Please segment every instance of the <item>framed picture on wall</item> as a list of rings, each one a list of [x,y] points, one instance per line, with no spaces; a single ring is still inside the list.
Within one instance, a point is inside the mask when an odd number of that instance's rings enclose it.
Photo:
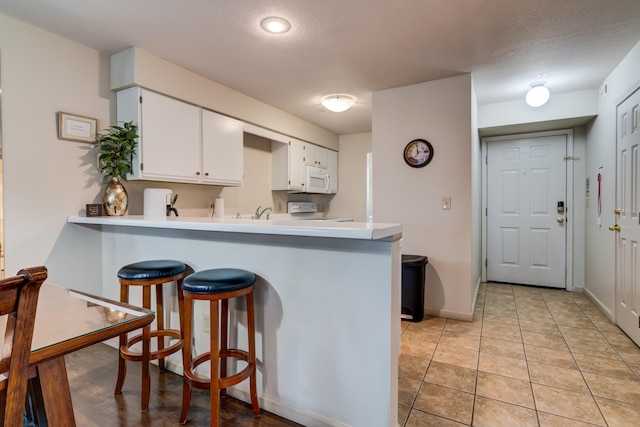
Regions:
[[[91,143],[95,142],[97,124],[97,120],[98,119],[75,115],[63,112],[58,112],[58,139],[68,140],[73,141]]]

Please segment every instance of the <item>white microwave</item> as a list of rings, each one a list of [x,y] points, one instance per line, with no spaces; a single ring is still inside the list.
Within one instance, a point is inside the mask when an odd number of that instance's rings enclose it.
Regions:
[[[330,194],[330,177],[326,169],[318,168],[319,167],[305,166],[305,193],[313,193]]]

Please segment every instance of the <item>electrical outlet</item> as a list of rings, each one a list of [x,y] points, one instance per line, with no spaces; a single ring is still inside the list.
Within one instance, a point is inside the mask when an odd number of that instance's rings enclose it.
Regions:
[[[210,333],[210,314],[206,312],[204,313],[203,314],[203,332],[206,333]]]

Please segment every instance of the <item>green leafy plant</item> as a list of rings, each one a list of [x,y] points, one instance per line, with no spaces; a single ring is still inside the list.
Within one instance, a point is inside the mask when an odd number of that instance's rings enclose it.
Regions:
[[[128,176],[132,171],[132,163],[136,150],[138,134],[137,133],[137,126],[131,122],[125,122],[122,126],[114,125],[106,129],[107,133],[100,135],[96,138],[96,143],[98,147],[98,163],[100,170],[105,176],[105,181],[111,180],[112,176],[126,181]]]

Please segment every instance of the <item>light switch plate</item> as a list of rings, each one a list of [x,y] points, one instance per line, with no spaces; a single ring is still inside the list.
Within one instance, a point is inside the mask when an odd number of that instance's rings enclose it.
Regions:
[[[448,197],[442,197],[442,209],[445,210],[451,210],[451,197],[446,196]]]

